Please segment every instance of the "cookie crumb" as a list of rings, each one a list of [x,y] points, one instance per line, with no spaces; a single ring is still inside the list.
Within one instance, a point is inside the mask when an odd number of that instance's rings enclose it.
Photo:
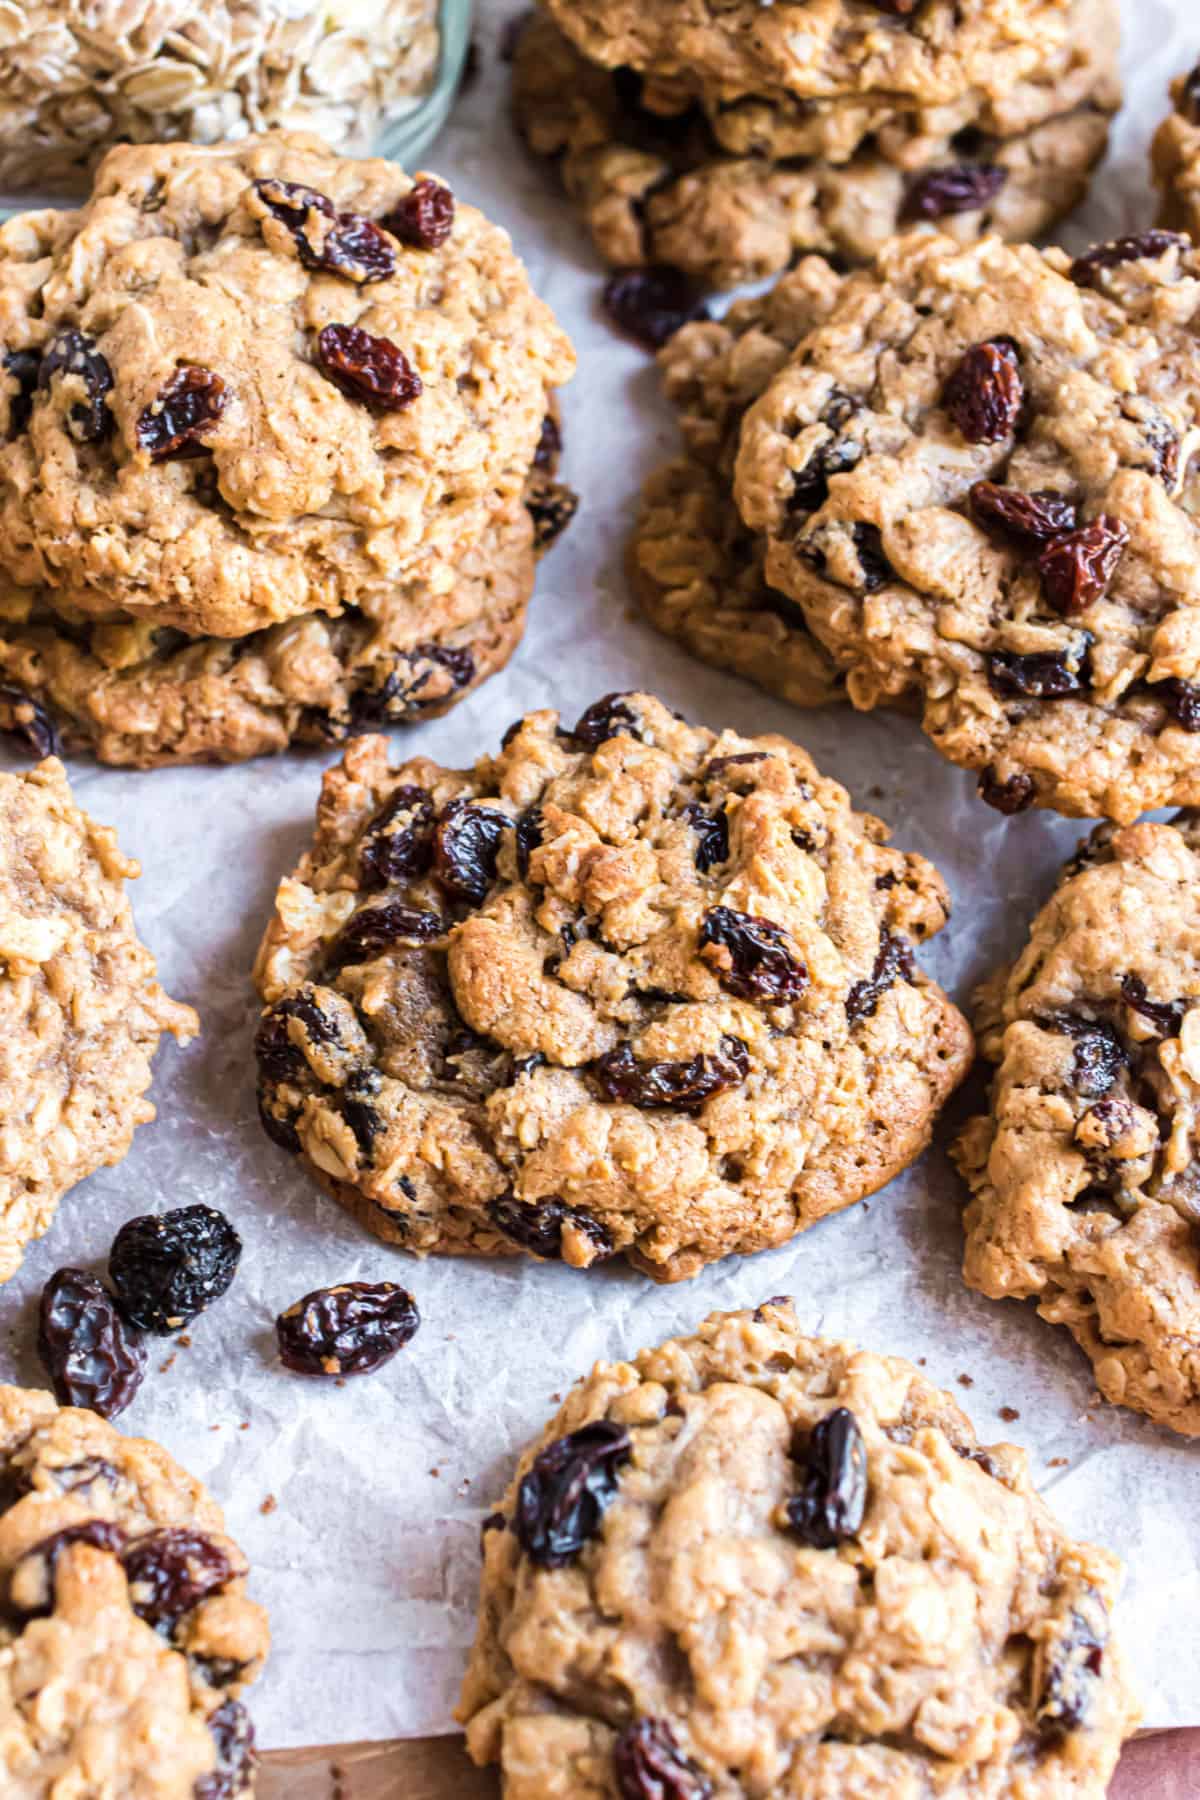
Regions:
[[[261,1515],[268,1516],[274,1512],[277,1508],[278,1504],[277,1497],[273,1494],[268,1494],[260,1505],[259,1510]]]
[[[999,1417],[1006,1422],[1016,1422],[1021,1416],[1019,1410],[1009,1405],[1005,1405],[999,1408]]]

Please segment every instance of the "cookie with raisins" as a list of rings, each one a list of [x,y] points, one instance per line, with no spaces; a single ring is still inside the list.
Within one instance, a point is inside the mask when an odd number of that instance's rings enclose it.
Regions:
[[[916,952],[949,916],[944,883],[923,857],[889,849],[886,830],[786,739],[695,729],[649,694],[605,695],[569,726],[548,710],[517,720],[496,753],[461,771],[416,758],[393,768],[382,737],[358,738],[324,780],[313,847],[280,886],[255,971],[265,1008],[255,1039],[263,1123],[273,1140],[305,1161],[340,1202],[379,1235],[419,1253],[531,1254],[584,1266],[621,1253],[658,1280],[681,1279],[720,1257],[769,1247],[878,1188],[919,1154],[972,1053],[966,1022],[919,966]]]
[[[1195,1114],[1200,1084],[1200,816],[1189,812],[1168,823],[1097,828],[1064,871],[1055,894],[1033,922],[1026,950],[980,990],[977,1012],[981,1050],[995,1069],[988,1113],[971,1121],[956,1146],[956,1158],[973,1194],[966,1215],[966,1281],[989,1297],[1032,1299],[1045,1319],[1068,1328],[1092,1362],[1101,1394],[1185,1435],[1200,1436],[1200,1242]]]
[[[499,1508],[484,1520],[480,1622],[458,1711],[475,1761],[499,1764],[505,1800],[670,1795],[682,1800],[786,1794],[800,1800],[937,1795],[1102,1796],[1138,1712],[1112,1622],[1120,1565],[1109,1552],[1067,1535],[1032,1486],[1024,1452],[1008,1444],[982,1446],[961,1409],[905,1361],[802,1335],[789,1300],[770,1300],[753,1312],[713,1314],[692,1334],[596,1369],[579,1383],[521,1462]]]

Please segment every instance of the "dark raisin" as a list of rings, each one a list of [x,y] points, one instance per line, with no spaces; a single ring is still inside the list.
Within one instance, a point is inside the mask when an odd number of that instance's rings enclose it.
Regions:
[[[541,481],[531,488],[526,500],[526,505],[534,526],[534,549],[540,555],[552,545],[572,521],[578,509],[579,499],[575,491],[564,483],[553,481]]]
[[[533,468],[547,474],[552,474],[557,464],[563,445],[561,428],[554,414],[548,412],[543,419],[538,440],[533,459]]]
[[[429,791],[416,785],[404,784],[396,789],[370,822],[364,835],[358,861],[360,880],[369,891],[423,875],[432,864],[435,811]]]
[[[470,684],[477,672],[474,657],[468,648],[423,641],[396,655],[382,686],[357,690],[351,700],[351,727],[356,728],[369,723],[397,722],[417,717],[427,708],[442,704],[452,694]]]
[[[519,1485],[513,1528],[523,1551],[542,1568],[558,1568],[569,1564],[598,1532],[604,1515],[617,1493],[619,1469],[631,1458],[632,1446],[628,1430],[615,1423],[601,1419],[551,1443],[536,1458]]]
[[[71,436],[79,443],[95,443],[104,439],[112,428],[113,420],[108,399],[113,387],[111,367],[92,339],[79,330],[64,330],[51,340],[42,357],[39,375],[39,386],[47,390],[57,375],[77,378],[83,385],[86,397],[72,406],[68,415],[67,426]]]
[[[383,1115],[372,1103],[381,1089],[381,1078],[377,1071],[364,1071],[352,1077],[343,1091],[341,1107],[342,1115],[352,1131],[361,1154],[369,1160],[375,1143],[387,1130]]]
[[[920,0],[869,0],[877,9],[895,17],[907,17],[915,12]]]
[[[667,1108],[698,1111],[710,1098],[744,1082],[750,1067],[747,1046],[737,1037],[725,1035],[720,1052],[698,1054],[684,1061],[639,1061],[628,1044],[621,1045],[592,1062],[591,1073],[605,1098],[644,1109]]]
[[[233,1578],[235,1571],[225,1550],[206,1534],[186,1528],[164,1528],[147,1533],[129,1542],[121,1557],[129,1585],[131,1605],[136,1614],[151,1626],[169,1635],[178,1621],[210,1595],[222,1590]]]
[[[30,419],[41,366],[41,358],[37,350],[11,350],[4,355],[3,366],[15,385],[15,391],[10,392],[8,433],[10,438],[18,437],[27,427]]]
[[[217,1760],[215,1769],[196,1780],[193,1800],[240,1800],[251,1793],[253,1772],[257,1763],[254,1729],[246,1709],[238,1700],[227,1700],[210,1715],[207,1724],[215,1744]]]
[[[865,1442],[853,1413],[841,1406],[822,1419],[814,1428],[806,1445],[796,1457],[801,1467],[800,1491],[787,1502],[788,1522],[806,1544],[819,1548],[831,1548],[857,1534],[864,1519],[868,1488],[868,1462]]]
[[[44,1617],[52,1612],[55,1600],[54,1573],[61,1554],[72,1544],[83,1543],[115,1555],[120,1553],[125,1542],[125,1532],[119,1525],[99,1519],[91,1519],[65,1528],[44,1540],[22,1557],[13,1573],[9,1596],[11,1604],[25,1617]],[[33,1558],[41,1563],[39,1594],[35,1597],[27,1590],[26,1579]]]
[[[434,841],[434,867],[438,880],[452,896],[477,905],[482,902],[496,877],[497,859],[504,835],[515,823],[508,815],[496,809],[459,798],[448,803],[437,824]]]
[[[451,189],[430,178],[422,178],[413,187],[382,220],[383,226],[405,245],[424,250],[433,250],[442,245],[452,233],[455,215],[455,202]]]
[[[111,1294],[96,1277],[80,1269],[64,1268],[52,1275],[41,1296],[37,1350],[61,1405],[87,1408],[110,1420],[124,1410],[136,1395],[145,1373],[145,1351],[138,1334],[125,1323]]]
[[[1008,652],[993,652],[987,658],[989,681],[995,691],[1004,696],[1043,700],[1053,700],[1086,692],[1090,682],[1090,640],[1085,634],[1084,641],[1061,651],[1024,654]]]
[[[414,948],[442,937],[448,928],[448,922],[440,913],[416,908],[398,900],[377,906],[365,907],[353,915],[329,947],[327,963],[330,970],[375,960],[378,956],[395,947]]]
[[[298,1155],[302,1149],[302,1143],[295,1125],[296,1114],[288,1113],[278,1117],[269,1109],[265,1096],[260,1092],[257,1098],[259,1121],[266,1135],[279,1147],[291,1154]]]
[[[711,1800],[712,1784],[697,1766],[683,1754],[671,1728],[665,1720],[642,1717],[625,1729],[616,1740],[613,1753],[613,1766],[620,1800]]]
[[[302,993],[281,1000],[263,1014],[255,1035],[254,1050],[260,1073],[265,1079],[287,1083],[303,1075],[308,1065],[303,1048],[292,1039],[288,1023],[292,1018],[301,1024],[313,1044],[337,1044],[339,1040],[335,1025],[321,1010],[310,995]]]
[[[119,1470],[104,1457],[90,1456],[73,1463],[61,1465],[49,1472],[59,1493],[84,1493],[97,1483],[101,1483],[111,1492],[115,1492],[122,1483],[123,1478]]]
[[[400,411],[417,399],[423,391],[423,384],[402,350],[388,339],[348,324],[334,323],[324,327],[318,336],[318,359],[323,370],[338,387],[350,397],[381,411]]]
[[[830,478],[855,466],[862,457],[862,445],[841,441],[835,436],[820,446],[802,469],[794,473],[792,491],[788,499],[788,512],[813,512],[823,505],[828,496]],[[850,396],[835,389],[821,416],[822,421],[836,431],[844,425],[857,409],[858,403]]]
[[[880,944],[870,976],[853,984],[848,993],[845,1005],[847,1020],[851,1026],[875,1013],[880,1000],[897,979],[912,980],[914,975],[912,946],[903,938],[884,932],[881,936]]]
[[[201,366],[184,364],[177,368],[154,402],[143,410],[137,425],[137,445],[156,462],[179,456],[189,456],[201,452],[204,447],[200,441],[219,421],[227,402],[226,384],[219,375]]]
[[[929,220],[978,210],[988,205],[1004,187],[1008,177],[1007,169],[989,164],[962,164],[927,171],[910,181],[899,218],[905,221]]]
[[[1200,732],[1200,684],[1176,678],[1169,678],[1153,685],[1150,690],[1153,697],[1161,700],[1170,716],[1179,727],[1190,733]]]
[[[202,1203],[128,1221],[119,1231],[110,1252],[109,1275],[125,1317],[140,1328],[160,1335],[180,1329],[227,1292],[235,1276],[243,1248],[240,1236],[223,1213]]]
[[[1124,1044],[1116,1031],[1105,1022],[1065,1011],[1040,1017],[1037,1022],[1042,1029],[1071,1037],[1075,1042],[1071,1079],[1079,1094],[1086,1098],[1097,1098],[1109,1092],[1128,1059]]]
[[[808,984],[807,969],[793,956],[785,931],[767,919],[718,906],[705,913],[699,936],[699,952],[714,967],[722,986],[737,997],[779,1004],[799,998]]]
[[[1097,1682],[1101,1674],[1108,1637],[1107,1612],[1099,1596],[1095,1594],[1089,1607],[1090,1618],[1073,1611],[1065,1631],[1048,1653],[1044,1680],[1035,1715],[1037,1726],[1044,1736],[1056,1737],[1078,1729],[1086,1723],[1091,1710]]]
[[[1144,980],[1138,976],[1126,975],[1121,982],[1122,997],[1129,1007],[1154,1028],[1159,1038],[1166,1039],[1179,1035],[1187,1005],[1180,999],[1164,1002],[1152,1000],[1149,996]]]
[[[650,351],[658,351],[684,324],[710,316],[707,307],[697,296],[687,276],[678,269],[665,265],[620,269],[609,278],[603,290],[604,307],[613,323],[642,347]]]
[[[1042,588],[1049,603],[1062,616],[1069,617],[1085,610],[1105,595],[1129,539],[1129,530],[1122,521],[1109,515],[1102,514],[1087,524],[1048,544],[1037,560]]]
[[[893,579],[894,571],[882,548],[882,535],[878,527],[865,521],[852,525],[851,534],[860,566],[863,592],[870,594],[877,592]]]
[[[719,776],[727,776],[732,771],[756,765],[767,760],[767,752],[745,752],[711,758],[701,772],[701,779],[708,782]]]
[[[562,1256],[562,1237],[564,1225],[569,1224],[588,1237],[595,1246],[598,1259],[613,1255],[612,1239],[606,1228],[584,1210],[571,1207],[556,1199],[525,1203],[508,1194],[489,1202],[488,1213],[493,1222],[504,1235],[533,1255],[546,1260],[560,1260]]]
[[[587,748],[592,749],[617,736],[626,735],[642,740],[642,722],[627,703],[628,696],[614,691],[604,696],[586,709],[569,734]]]
[[[1159,258],[1173,248],[1185,251],[1191,247],[1188,239],[1179,234],[1163,230],[1152,230],[1142,234],[1120,238],[1094,247],[1076,259],[1071,265],[1070,278],[1079,286],[1094,288],[1100,286],[1099,277],[1102,271],[1134,260]]]
[[[1,727],[5,734],[21,741],[39,758],[61,754],[62,747],[57,729],[42,703],[18,688],[7,684],[0,684],[0,710],[8,715],[8,722]]]
[[[256,193],[272,214],[289,228],[302,264],[310,270],[334,273],[361,285],[385,280],[395,273],[397,262],[395,250],[379,227],[364,216],[353,212],[338,212],[327,196],[300,184],[270,178],[254,183]]]
[[[1043,490],[1028,492],[983,481],[972,486],[970,498],[975,516],[982,523],[1024,544],[1041,547],[1059,536],[1075,531],[1077,523],[1077,506],[1065,496]]]
[[[684,815],[696,835],[694,858],[696,869],[702,873],[727,860],[730,853],[727,816],[723,807],[715,812],[710,812],[693,800],[684,807]]]
[[[1020,416],[1024,400],[1024,390],[1016,346],[1010,339],[1002,338],[982,343],[967,351],[947,381],[942,396],[943,404],[965,439],[974,444],[1001,442],[1012,433]]]
[[[543,816],[538,808],[530,808],[520,816],[515,829],[515,845],[518,870],[522,879],[527,879],[532,852],[543,843]]]
[[[1032,777],[1024,771],[1018,771],[1001,780],[992,764],[982,771],[978,785],[980,795],[985,802],[1002,813],[1010,816],[1025,811],[1034,804],[1036,797],[1036,785]]]
[[[322,1377],[368,1374],[383,1365],[412,1339],[420,1323],[419,1311],[410,1293],[393,1283],[351,1282],[311,1292],[276,1318],[276,1331],[280,1357],[285,1367],[295,1372]]]

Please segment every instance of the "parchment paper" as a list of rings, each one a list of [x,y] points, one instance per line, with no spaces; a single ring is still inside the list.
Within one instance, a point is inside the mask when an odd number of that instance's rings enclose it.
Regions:
[[[203,1200],[227,1209],[246,1239],[241,1274],[228,1297],[193,1325],[188,1348],[167,1338],[123,1427],[158,1439],[214,1490],[255,1566],[254,1592],[271,1609],[276,1651],[252,1702],[261,1741],[270,1747],[430,1733],[446,1728],[473,1623],[480,1520],[507,1481],[515,1452],[589,1364],[689,1328],[708,1312],[790,1290],[806,1327],[925,1361],[928,1375],[960,1394],[985,1440],[1011,1437],[1029,1448],[1036,1477],[1069,1527],[1118,1548],[1130,1568],[1120,1627],[1139,1665],[1148,1725],[1200,1724],[1200,1448],[1095,1401],[1089,1366],[1068,1337],[1016,1303],[989,1303],[960,1281],[959,1184],[939,1148],[873,1200],[819,1226],[789,1246],[665,1290],[615,1266],[586,1275],[526,1262],[414,1261],[356,1229],[256,1124],[249,1043],[256,1011],[248,971],[274,885],[306,843],[324,755],[300,753],[230,769],[114,773],[77,758],[71,769],[79,798],[145,865],[134,904],[169,991],[201,1009],[205,1035],[189,1050],[164,1049],[157,1064],[158,1122],[142,1129],[126,1162],[81,1184],[0,1298],[0,1376],[39,1383],[32,1347],[36,1297],[52,1269],[71,1261],[101,1266],[116,1227],[135,1214]],[[557,704],[569,721],[604,690],[647,685],[697,722],[792,733],[908,846],[935,859],[955,894],[955,919],[922,960],[957,997],[1016,946],[1082,827],[1041,813],[1003,821],[907,722],[841,711],[801,714],[675,651],[632,615],[621,572],[622,546],[639,480],[676,442],[651,359],[616,338],[598,313],[599,265],[548,175],[527,159],[510,132],[497,35],[513,0],[487,0],[479,29],[482,72],[428,163],[507,226],[580,350],[581,371],[565,395],[566,474],[584,496],[579,520],[543,566],[529,633],[511,667],[445,719],[396,736],[396,749],[467,763],[525,709]],[[414,1290],[425,1320],[415,1342],[381,1373],[336,1388],[284,1374],[273,1359],[273,1315],[312,1287],[354,1278],[398,1278]],[[1145,152],[1171,77],[1200,51],[1192,0],[1125,0],[1128,107],[1072,245],[1151,223]]]

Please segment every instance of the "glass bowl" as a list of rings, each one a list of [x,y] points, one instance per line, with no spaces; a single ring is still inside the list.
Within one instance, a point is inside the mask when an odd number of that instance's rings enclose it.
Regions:
[[[440,0],[440,50],[437,74],[433,85],[424,95],[394,111],[386,121],[374,144],[375,153],[398,163],[411,173],[445,125],[461,81],[469,47],[475,0]]]

